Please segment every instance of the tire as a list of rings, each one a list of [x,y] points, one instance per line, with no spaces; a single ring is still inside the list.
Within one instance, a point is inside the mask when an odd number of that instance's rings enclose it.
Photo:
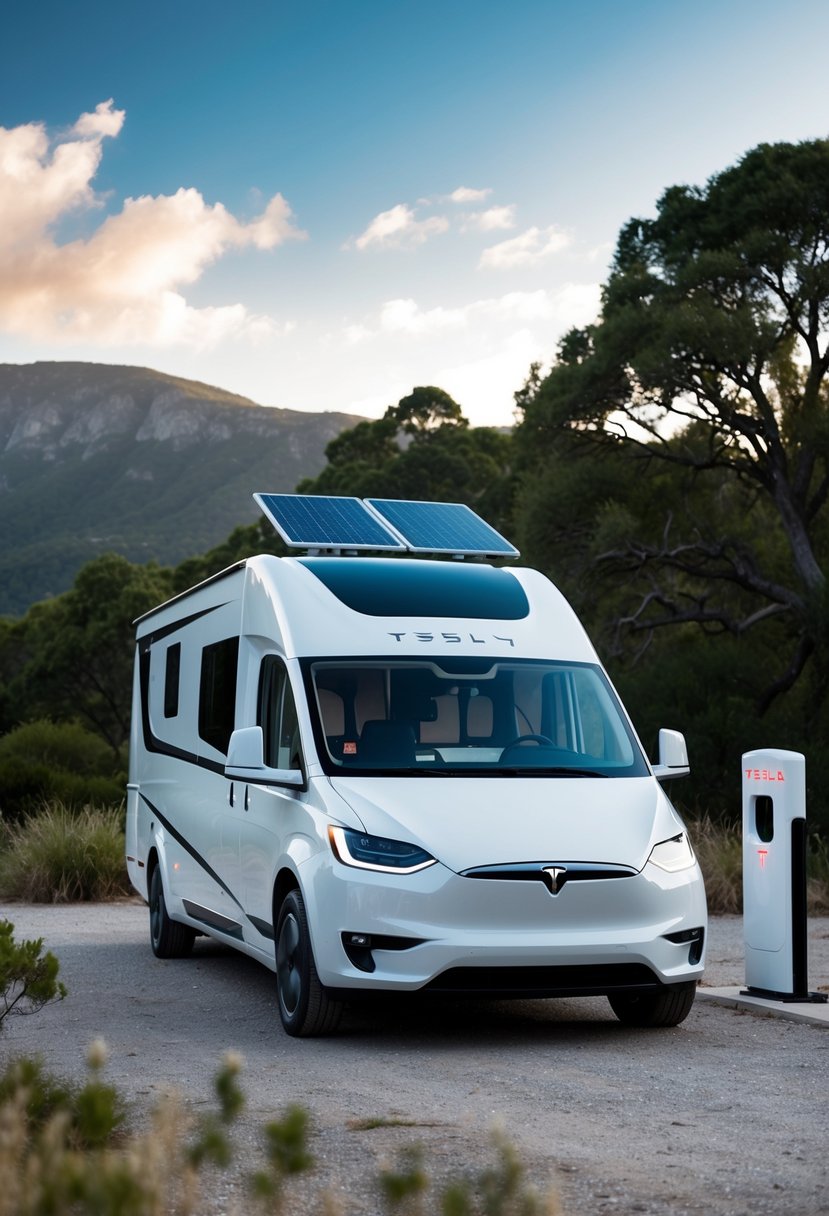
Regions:
[[[676,1026],[686,1019],[693,1005],[696,989],[696,981],[683,984],[672,985],[657,992],[621,993],[608,996],[609,1002],[617,1018],[625,1025],[651,1028]]]
[[[160,865],[156,864],[152,872],[149,895],[150,935],[152,950],[156,957],[165,959],[187,957],[191,952],[196,934],[192,928],[170,919],[167,911],[164,896]]]
[[[279,912],[276,937],[276,976],[280,1017],[286,1033],[294,1037],[323,1036],[337,1028],[342,1012],[342,1003],[332,997],[319,980],[313,956],[304,902],[298,890],[292,890],[286,895]]]

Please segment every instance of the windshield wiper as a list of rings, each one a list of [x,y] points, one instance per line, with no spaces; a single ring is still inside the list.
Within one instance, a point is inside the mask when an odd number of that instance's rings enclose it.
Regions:
[[[570,766],[507,766],[498,768],[493,771],[510,775],[533,776],[558,776],[588,778],[598,777],[603,778],[609,777],[608,773],[587,768],[581,768]]]
[[[360,772],[359,776],[370,775],[401,777],[419,777],[442,778],[537,776],[574,777],[580,778],[609,777],[609,773],[591,769],[568,766],[478,766],[466,768],[434,767],[418,767],[365,769]],[[337,775],[352,775],[346,769]]]

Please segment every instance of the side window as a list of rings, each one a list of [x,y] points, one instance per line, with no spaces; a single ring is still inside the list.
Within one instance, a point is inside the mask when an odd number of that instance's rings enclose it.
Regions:
[[[236,686],[239,642],[237,636],[205,647],[202,652],[199,706],[199,736],[225,755],[234,726]]]
[[[265,764],[270,767],[301,770],[302,760],[297,712],[293,693],[284,663],[277,656],[269,655],[264,658],[260,671],[257,720],[263,731]]]
[[[164,703],[163,710],[165,718],[177,717],[179,709],[179,693],[181,650],[181,643],[174,643],[168,647],[166,654],[164,697]]]

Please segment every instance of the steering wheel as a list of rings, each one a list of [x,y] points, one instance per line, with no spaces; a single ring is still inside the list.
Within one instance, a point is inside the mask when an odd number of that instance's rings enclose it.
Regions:
[[[533,743],[540,746],[553,747],[555,746],[551,739],[541,734],[529,733],[518,737],[506,745],[501,755],[499,763],[501,763],[513,753],[518,751],[525,743]]]

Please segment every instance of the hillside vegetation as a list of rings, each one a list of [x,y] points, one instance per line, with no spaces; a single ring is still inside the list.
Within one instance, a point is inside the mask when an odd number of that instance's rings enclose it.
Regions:
[[[134,562],[176,563],[220,543],[235,525],[256,520],[258,513],[251,497],[253,490],[291,491],[301,477],[317,474],[325,464],[325,446],[343,429],[359,420],[343,413],[312,413],[263,407],[221,389],[142,368],[79,363],[36,363],[28,366],[0,364],[0,614],[19,614],[39,599],[67,590],[80,567],[103,552],[115,552]]]

